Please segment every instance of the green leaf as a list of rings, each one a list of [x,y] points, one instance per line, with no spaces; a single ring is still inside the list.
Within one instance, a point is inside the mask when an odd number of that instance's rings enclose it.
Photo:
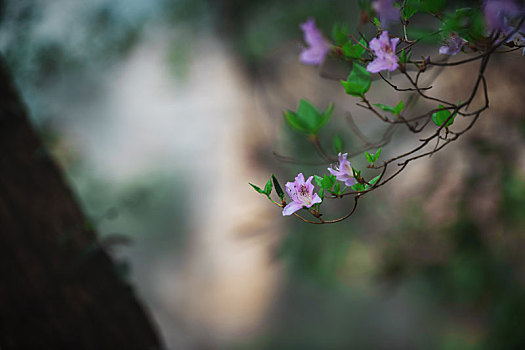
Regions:
[[[314,179],[316,183],[319,187],[323,187],[322,183],[323,179],[323,177],[316,175],[314,175]]]
[[[270,195],[272,190],[272,179],[270,178],[267,182],[264,189],[264,193],[268,195]]]
[[[394,114],[399,115],[403,110],[405,106],[404,107],[404,102],[401,100],[394,108]]]
[[[406,64],[410,59],[412,55],[412,52],[410,51],[407,56],[407,54],[405,50],[406,49],[402,49],[402,50],[400,54],[400,62],[404,64]]]
[[[318,124],[321,117],[321,114],[318,109],[305,99],[301,99],[298,106],[296,114],[303,123],[307,126],[309,130],[315,130]]]
[[[376,106],[380,108],[384,111],[391,112],[391,113],[395,113],[395,108],[391,107],[390,106],[378,103],[373,105]]]
[[[316,127],[315,132],[318,132],[330,119],[332,115],[334,108],[334,104],[331,102],[330,102],[321,116]]]
[[[312,135],[314,135],[328,122],[332,115],[334,108],[334,104],[330,102],[323,113],[319,112],[319,110],[308,101],[304,99],[301,99],[296,112],[291,111],[289,110],[284,112],[284,118],[292,128],[298,131]]]
[[[444,109],[436,112],[432,114],[432,120],[437,126],[441,127],[446,120],[448,119],[451,114],[452,113],[448,110]],[[454,121],[455,117],[455,113],[448,121],[445,126],[446,127],[450,126]],[[439,108],[445,108],[440,103]]]
[[[323,200],[324,198],[324,188],[320,188],[320,190],[318,192],[319,197]]]
[[[261,194],[266,194],[266,192],[259,187],[253,184],[249,183],[255,191],[256,191]]]
[[[363,191],[365,190],[365,186],[362,184],[358,183],[352,186],[351,187],[352,190],[355,191]]]
[[[342,50],[345,57],[345,58],[352,59],[360,59],[366,50],[367,45],[366,40],[362,39],[358,42],[361,44],[354,44],[349,40],[342,46]]]
[[[377,183],[377,182],[381,176],[381,174],[368,181],[368,184],[365,184],[364,189],[366,190],[370,188],[376,183]]]
[[[321,183],[321,187],[327,190],[331,190],[335,183],[336,183],[336,179],[334,175],[325,175],[322,180]]]
[[[378,18],[376,17],[374,17],[373,20],[374,25],[379,29],[381,29],[381,24]]]
[[[364,95],[370,88],[371,83],[370,74],[365,68],[358,64],[354,62],[352,70],[347,80],[348,81],[341,81],[341,83],[345,89],[346,93],[353,96],[359,97],[363,97]]]
[[[373,164],[374,162],[374,156],[365,151],[365,155],[368,162]]]
[[[348,39],[348,38],[350,31],[348,25],[345,23],[335,23],[332,30],[332,37],[334,41],[337,45],[342,46]]]
[[[447,3],[447,0],[422,0],[421,3],[420,10],[424,12],[436,13],[443,9]]]
[[[340,183],[338,182],[336,182],[334,186],[334,193],[339,194],[340,194]]]
[[[341,153],[343,152],[344,148],[344,141],[339,135],[335,135],[333,138],[333,148],[336,154]]]
[[[406,21],[417,13],[420,6],[420,0],[406,0],[403,8],[401,14],[404,21]]]
[[[303,123],[299,118],[295,112],[289,111],[284,111],[283,115],[288,124],[294,129],[301,132],[306,133],[310,133],[310,132],[309,128],[305,125]]]
[[[273,182],[276,192],[281,200],[281,202],[284,198],[284,192],[281,187],[276,177],[272,173],[271,177],[273,181]]]
[[[383,149],[379,148],[376,152],[374,156],[374,161],[376,161],[379,157],[381,153],[381,150]]]
[[[456,33],[461,37],[471,42],[479,40],[483,38],[485,30],[483,16],[479,7],[474,8],[461,8],[452,13],[451,13],[444,17],[442,29],[444,37],[448,37],[452,32]]]

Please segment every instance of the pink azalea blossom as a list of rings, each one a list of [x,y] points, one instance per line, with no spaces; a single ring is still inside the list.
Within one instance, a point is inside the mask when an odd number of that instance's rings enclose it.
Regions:
[[[353,170],[350,163],[347,159],[347,153],[343,154],[339,153],[338,158],[339,156],[339,165],[332,168],[328,168],[329,172],[336,177],[337,180],[344,182],[346,186],[352,186],[357,184],[357,180],[353,177]]]
[[[387,28],[390,23],[399,20],[400,16],[400,9],[393,5],[394,0],[378,0],[373,3],[374,10],[378,13],[381,24],[383,28]]]
[[[309,208],[313,205],[317,203],[323,202],[317,193],[313,193],[314,187],[311,183],[314,176],[310,176],[305,182],[303,174],[299,173],[296,178],[294,182],[288,182],[285,187],[288,194],[292,200],[289,204],[285,206],[282,213],[284,217],[292,214],[304,207]]]
[[[395,54],[396,48],[400,38],[394,38],[390,41],[387,31],[383,31],[379,38],[375,38],[370,41],[369,47],[375,52],[376,58],[370,63],[368,65],[366,69],[372,73],[376,73],[385,70],[391,71],[395,71],[399,66],[397,61],[396,52]]]
[[[507,27],[507,18],[512,18],[523,14],[523,9],[518,6],[514,0],[483,0],[483,9],[485,20],[487,27],[491,30],[505,31]]]
[[[441,54],[451,55],[455,55],[461,51],[461,49],[465,42],[466,41],[459,36],[453,33],[446,40],[447,45],[443,46],[440,47],[439,52]]]
[[[306,22],[301,24],[301,28],[303,32],[305,42],[309,45],[301,53],[300,57],[300,61],[305,64],[320,66],[330,50],[330,43],[325,39],[320,31],[316,26],[313,18],[309,18]]]

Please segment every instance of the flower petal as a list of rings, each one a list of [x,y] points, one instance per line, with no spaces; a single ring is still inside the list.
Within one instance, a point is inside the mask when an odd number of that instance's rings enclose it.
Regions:
[[[304,204],[293,201],[284,207],[282,214],[283,216],[287,216],[291,215],[302,208]]]

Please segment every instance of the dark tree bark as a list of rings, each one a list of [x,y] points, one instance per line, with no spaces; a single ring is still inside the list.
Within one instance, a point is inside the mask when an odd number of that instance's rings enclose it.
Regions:
[[[112,260],[97,242],[96,236],[88,224],[56,165],[48,156],[41,142],[29,123],[27,112],[16,90],[4,61],[0,58],[0,349],[157,349],[161,347],[151,322],[134,295],[132,289],[116,273]]]

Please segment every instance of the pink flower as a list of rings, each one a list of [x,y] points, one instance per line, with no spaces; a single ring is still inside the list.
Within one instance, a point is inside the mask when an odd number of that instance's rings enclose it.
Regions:
[[[396,47],[399,41],[399,38],[394,38],[390,41],[387,31],[383,31],[379,38],[375,38],[370,41],[369,47],[375,52],[376,58],[370,63],[368,65],[366,69],[371,73],[375,73],[379,72],[383,70],[394,71],[398,68],[397,58],[395,53]]]
[[[378,0],[373,3],[374,10],[379,14],[380,21],[383,28],[387,28],[390,23],[399,20],[400,16],[400,9],[395,7],[393,4],[394,0]]]
[[[483,8],[485,19],[487,25],[490,30],[495,30],[504,31],[507,26],[507,18],[511,18],[517,16],[523,15],[523,9],[518,6],[514,0],[483,0]]]
[[[465,42],[466,41],[459,36],[453,33],[445,40],[447,45],[439,47],[439,53],[442,54],[451,55],[455,55],[461,51],[461,49]]]
[[[309,18],[307,21],[300,26],[303,32],[305,41],[309,47],[304,49],[301,53],[300,57],[300,61],[305,64],[314,65],[321,65],[330,50],[330,43],[325,40],[322,34],[316,26],[313,18]]]
[[[306,182],[305,182],[303,174],[299,173],[296,178],[294,182],[288,182],[285,187],[287,192],[292,200],[283,210],[283,216],[287,216],[292,214],[304,207],[309,208],[313,205],[317,203],[323,202],[317,193],[313,194],[314,187],[311,183],[313,176],[310,176]]]
[[[347,153],[343,154],[339,153],[339,165],[334,168],[328,168],[329,172],[336,177],[337,180],[344,182],[346,186],[352,186],[357,184],[357,180],[353,177],[353,170],[350,163],[347,159]]]

